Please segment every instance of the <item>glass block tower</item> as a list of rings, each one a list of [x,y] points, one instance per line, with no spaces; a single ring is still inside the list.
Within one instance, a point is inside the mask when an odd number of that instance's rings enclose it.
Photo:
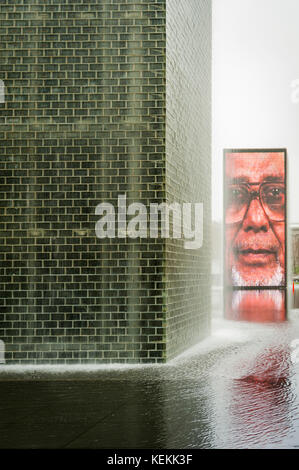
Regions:
[[[209,333],[210,303],[210,232],[211,44],[211,0],[47,0],[3,0],[0,6],[0,78],[4,84],[0,108],[0,190],[1,194],[0,303],[0,339],[4,342],[6,363],[162,363],[174,357]],[[100,202],[108,202],[117,207],[118,196],[126,194],[127,204],[140,201],[147,207],[152,203],[204,203],[203,247],[197,250],[185,250],[183,239],[141,238],[133,239],[127,236],[111,239],[98,239],[94,230],[98,217],[94,210]]]

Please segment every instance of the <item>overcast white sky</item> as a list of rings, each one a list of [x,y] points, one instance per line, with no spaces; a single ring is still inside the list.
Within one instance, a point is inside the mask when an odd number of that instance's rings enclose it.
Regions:
[[[298,103],[292,103],[292,82],[298,78],[297,90],[299,90],[299,0],[213,0],[213,192],[213,220],[222,220],[222,148],[288,148],[289,198],[289,223],[299,223],[299,91],[297,92]]]

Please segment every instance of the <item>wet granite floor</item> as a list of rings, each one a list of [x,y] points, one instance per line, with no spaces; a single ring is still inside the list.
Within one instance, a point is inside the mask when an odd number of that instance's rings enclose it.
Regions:
[[[292,355],[292,341],[299,337],[299,310],[291,310],[288,322],[259,324],[223,320],[219,317],[213,320],[213,335],[199,345],[165,366],[123,367],[110,369],[106,367],[62,368],[0,366],[0,448],[87,448],[116,449],[240,448],[299,448],[299,365]]]

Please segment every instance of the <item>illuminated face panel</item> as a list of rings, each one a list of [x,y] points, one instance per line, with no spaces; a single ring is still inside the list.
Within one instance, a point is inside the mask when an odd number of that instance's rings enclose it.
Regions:
[[[285,286],[286,281],[285,268],[285,224],[286,202],[285,177],[285,155],[284,151],[269,152],[225,151],[225,233],[226,279],[228,285],[243,287],[254,287],[265,286],[272,287]]]

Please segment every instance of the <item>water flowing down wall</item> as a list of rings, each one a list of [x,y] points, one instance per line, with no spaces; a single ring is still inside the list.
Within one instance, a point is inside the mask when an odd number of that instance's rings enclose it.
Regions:
[[[1,294],[0,340],[5,343],[5,363],[59,363],[164,362],[207,334],[209,314],[210,126],[210,1],[180,0],[178,11],[175,0],[52,0],[46,1],[4,0],[0,6],[0,78],[3,82],[0,104],[0,138],[1,246],[0,250]],[[98,217],[94,212],[99,203],[108,202],[116,207],[119,194],[126,194],[128,203],[141,202],[145,205],[175,199],[179,202],[204,202],[204,247],[197,252],[184,253],[182,240],[173,244],[162,238],[129,238],[99,239],[94,231]],[[167,102],[167,86],[175,100]],[[187,97],[184,105],[179,95]]]

